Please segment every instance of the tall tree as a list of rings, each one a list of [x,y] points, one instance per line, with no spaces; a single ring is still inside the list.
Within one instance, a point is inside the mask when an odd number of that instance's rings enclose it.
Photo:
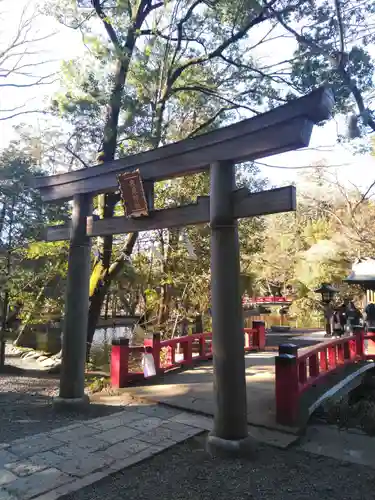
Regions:
[[[102,130],[96,126],[90,129],[96,138],[101,161],[111,161],[116,155],[137,151],[191,135],[215,126],[221,121],[230,117],[230,113],[241,108],[253,113],[252,103],[261,108],[263,104],[263,94],[271,99],[275,98],[267,82],[260,86],[259,76],[243,91],[241,85],[253,70],[249,67],[240,68],[235,62],[247,51],[242,44],[251,29],[267,21],[272,16],[267,5],[249,4],[249,12],[244,15],[235,12],[225,4],[216,7],[199,0],[192,2],[176,2],[170,7],[161,2],[145,0],[135,4],[110,4],[93,0],[94,13],[101,22],[111,44],[104,43],[97,37],[91,40],[99,66],[107,68],[108,60],[111,65],[110,86],[91,70],[87,72],[77,94],[77,85],[65,98],[56,100],[57,107],[70,110],[72,123],[81,123],[82,109],[89,110],[88,116],[100,117],[104,105],[106,109],[105,117],[101,121]],[[90,345],[105,296],[111,282],[121,271],[132,251],[138,234],[130,234],[114,262],[112,262],[113,237],[104,237],[100,246],[101,261],[95,268],[90,306],[88,340]],[[99,198],[98,211],[102,218],[112,217],[119,199],[118,194],[107,194]],[[68,70],[78,73],[74,63]],[[183,128],[175,126],[183,121]],[[83,132],[87,137],[87,127]]]
[[[341,110],[347,108],[349,95],[348,82],[331,77],[339,72],[330,69],[311,46],[307,53],[301,37],[323,46],[331,55],[341,28],[336,22],[338,14],[337,8],[327,2],[318,7],[311,0],[227,1],[208,2],[204,0],[177,0],[169,4],[152,0],[122,2],[93,0],[92,8],[79,13],[71,7],[57,5],[55,11],[61,20],[82,31],[85,42],[90,46],[91,56],[85,61],[72,61],[65,64],[64,73],[68,78],[67,91],[56,98],[54,108],[65,115],[72,127],[72,141],[81,147],[84,166],[94,163],[95,147],[101,161],[109,162],[118,156],[129,154],[206,131],[242,115],[255,114],[302,93],[321,81],[336,82],[335,92]],[[100,257],[92,276],[88,336],[88,345],[91,342],[105,297],[111,283],[129,262],[138,234],[130,234],[125,240],[121,250],[113,256],[113,238],[108,236],[99,241]],[[359,83],[361,93],[368,91],[373,68],[363,44],[359,49],[353,49],[349,58],[341,58]],[[101,218],[108,218],[114,214],[119,200],[117,193],[100,196],[96,207]],[[290,35],[296,38],[295,55],[271,50]],[[258,54],[270,52],[279,54],[266,63]],[[350,9],[344,15],[349,22],[353,15]],[[301,21],[307,25],[298,38]],[[361,4],[361,15],[366,16],[366,6]],[[319,30],[317,20],[323,23]]]

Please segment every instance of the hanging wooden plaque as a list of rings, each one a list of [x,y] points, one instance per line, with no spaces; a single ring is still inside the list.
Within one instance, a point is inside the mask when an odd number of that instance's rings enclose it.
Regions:
[[[139,170],[121,174],[118,176],[118,180],[120,191],[125,213],[126,216],[131,217],[135,217],[148,216],[149,214],[147,202],[144,191],[142,179]]]

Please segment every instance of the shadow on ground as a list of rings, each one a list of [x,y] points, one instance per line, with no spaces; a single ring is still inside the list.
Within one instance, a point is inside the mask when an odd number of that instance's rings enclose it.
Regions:
[[[211,362],[207,362],[198,365],[193,369],[168,373],[150,382],[125,388],[120,390],[120,394],[130,395],[137,399],[143,399],[168,405],[185,410],[213,416],[215,407],[215,397],[213,389],[213,367]],[[246,381],[248,414],[248,423],[252,425],[261,425],[270,429],[280,429],[275,420],[274,381],[274,353],[263,353],[250,354],[245,356]]]
[[[122,406],[107,406],[103,404],[90,404],[83,412],[57,411],[52,404],[54,396],[58,394],[59,379],[55,376],[48,375],[42,372],[30,372],[14,375],[0,374],[0,442],[7,442],[30,435],[49,431],[57,428],[93,418],[109,415],[122,410]]]

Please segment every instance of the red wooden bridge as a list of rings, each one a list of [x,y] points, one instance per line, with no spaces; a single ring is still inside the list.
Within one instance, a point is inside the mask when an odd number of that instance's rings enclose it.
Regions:
[[[365,333],[362,327],[357,327],[353,335],[325,341],[314,346],[300,349],[294,344],[280,344],[278,353],[273,353],[265,350],[266,337],[264,323],[259,321],[253,323],[253,328],[244,330],[247,392],[248,422],[253,425],[296,433],[306,424],[310,416],[323,401],[339,391],[345,392],[359,384],[364,373],[374,367],[375,353],[375,333]],[[153,338],[146,341],[144,346],[130,346],[128,340],[122,339],[114,342],[112,349],[111,378],[113,386],[117,388],[125,387],[136,395],[201,413],[213,414],[215,404],[212,393],[212,367],[210,361],[212,357],[212,334],[208,332],[161,341],[159,334],[154,334]],[[146,381],[143,372],[131,369],[132,355],[146,352],[153,353],[156,375]],[[183,371],[175,370],[182,367]]]
[[[212,332],[203,332],[205,333],[194,334],[162,341],[159,333],[153,334],[152,339],[146,339],[143,346],[131,346],[129,339],[119,339],[113,341],[111,360],[111,380],[112,386],[118,388],[125,387],[130,384],[145,379],[143,371],[137,371],[131,368],[131,360],[133,355],[149,352],[153,355],[156,372],[157,376],[177,368],[190,368],[199,362],[211,360],[213,356],[212,349]],[[253,321],[253,328],[244,328],[244,351],[249,352],[262,351],[265,347],[265,327],[263,322],[259,321]]]

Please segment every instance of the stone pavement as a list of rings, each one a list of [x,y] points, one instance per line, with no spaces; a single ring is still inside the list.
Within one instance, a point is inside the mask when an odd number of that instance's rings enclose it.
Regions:
[[[122,480],[116,473],[156,455],[184,441],[190,446],[190,438],[212,428],[212,419],[158,405],[145,405],[141,403],[129,405],[125,410],[107,417],[102,417],[0,445],[0,500],[56,500],[67,495],[73,500],[81,489],[85,493],[77,498],[90,499],[122,496],[129,479]],[[263,487],[270,498],[269,475],[277,476],[275,490],[279,491],[280,485],[285,484],[288,498],[296,498],[289,495],[296,481],[307,487],[298,474],[291,479],[289,466],[282,471],[283,483],[278,474],[273,474],[273,468],[291,459],[299,451],[335,458],[339,461],[328,464],[332,472],[343,466],[341,461],[375,468],[374,439],[367,436],[347,433],[325,426],[313,426],[295,449],[279,457],[280,451],[260,447],[257,452],[256,463],[246,462],[246,475],[242,474],[242,484],[261,466],[265,475]],[[182,472],[182,464],[173,462],[168,454],[165,459],[161,457],[164,472],[174,467],[174,473],[170,472],[169,477],[161,479],[161,473],[156,462],[156,469],[151,465],[145,467],[151,470],[154,494],[166,481],[173,487],[177,481],[170,482],[170,476],[176,478],[176,466],[181,476],[189,477],[190,482],[198,481],[199,491],[207,493],[207,485],[211,485],[214,491],[217,480],[223,473],[229,481],[238,476],[239,466],[245,467],[237,460],[222,463],[223,472],[216,471],[221,462],[205,459],[205,469],[192,473],[192,477]],[[202,460],[202,454],[198,455],[194,445],[183,453],[184,470],[191,469],[196,465],[194,460]],[[321,459],[305,458],[301,455],[295,460],[293,474],[297,472],[298,464],[305,461],[305,473],[321,463]],[[112,482],[122,485],[115,496],[107,491]],[[216,472],[215,481],[209,480],[206,474],[208,467],[214,468]],[[312,479],[314,491],[321,478],[320,474]],[[326,477],[323,486],[331,492],[331,484]],[[133,478],[143,470],[138,467],[130,474]],[[259,491],[249,482],[246,487],[252,492]],[[145,475],[137,479],[138,487],[145,482]],[[264,464],[258,464],[265,452],[268,458]],[[143,489],[147,490],[147,498],[151,498],[150,484]],[[187,498],[187,490],[179,498]],[[314,498],[321,498],[316,491]],[[140,495],[130,498],[144,498]],[[234,467],[230,475],[227,471]],[[196,498],[194,493],[188,497]],[[340,498],[329,496],[323,498]],[[213,495],[206,498],[217,498]],[[278,495],[271,498],[282,498]]]
[[[108,405],[116,405],[126,404],[129,398],[167,405],[174,408],[212,417],[214,413],[215,405],[213,389],[213,368],[211,362],[201,364],[190,370],[174,373],[170,373],[148,385],[127,387],[119,390],[119,395],[113,396],[99,393],[92,395],[91,402]],[[245,356],[248,418],[249,432],[254,438],[263,443],[285,449],[299,438],[300,429],[281,426],[275,422],[275,381],[274,362],[275,352],[250,353]]]
[[[365,434],[359,430],[355,429],[341,429],[335,426],[326,425],[313,425],[308,428],[306,433],[298,444],[297,449],[318,455],[369,467],[375,469],[375,437]]]
[[[145,385],[129,387],[119,390],[124,394],[147,400],[151,402],[163,404],[193,412],[214,416],[215,404],[213,388],[213,367],[211,361],[199,365],[192,369],[175,373],[171,372]],[[245,358],[245,365],[247,400],[247,419],[250,426],[260,427],[279,432],[290,434],[291,441],[296,440],[302,429],[305,422],[301,422],[301,426],[293,428],[279,425],[276,421],[275,394],[275,360],[276,352],[259,352],[247,354]],[[306,392],[306,398],[302,406],[309,408],[318,396]],[[302,355],[310,347],[301,347],[298,352]],[[99,394],[99,400],[108,404],[110,400],[101,399]],[[319,389],[324,391],[325,385],[320,384]]]
[[[157,381],[148,385],[128,387],[121,390],[127,395],[131,394],[137,398],[143,398],[150,401],[169,405],[175,407],[212,416],[214,412],[215,405],[213,389],[213,370],[212,363],[204,363],[190,370],[174,373],[169,373]],[[294,432],[289,428],[284,428],[276,423],[275,412],[275,377],[274,362],[275,352],[262,352],[245,355],[247,398],[247,415],[249,425],[260,426],[285,432]]]
[[[147,405],[136,404],[128,406],[125,410],[112,415],[77,423],[72,425],[0,445],[0,500],[54,500],[69,493],[74,492],[122,469],[141,461],[193,436],[211,428],[212,424],[210,419],[158,405]]]

